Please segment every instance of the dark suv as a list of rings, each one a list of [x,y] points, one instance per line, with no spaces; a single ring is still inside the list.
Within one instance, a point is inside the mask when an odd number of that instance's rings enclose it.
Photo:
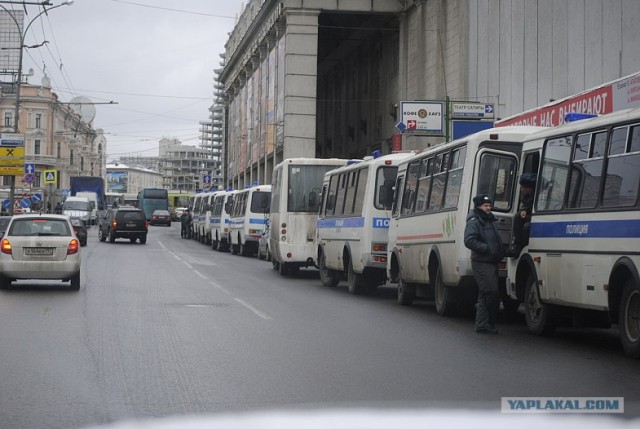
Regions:
[[[118,238],[128,238],[133,243],[138,239],[142,245],[146,243],[148,229],[148,225],[144,211],[140,209],[132,208],[122,208],[116,209],[112,208],[107,210],[100,215],[99,229],[98,233],[100,241],[104,242],[108,239],[112,244]]]

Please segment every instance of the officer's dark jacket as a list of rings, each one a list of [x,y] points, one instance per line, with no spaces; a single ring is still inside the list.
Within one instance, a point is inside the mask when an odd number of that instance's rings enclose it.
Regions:
[[[497,228],[494,223],[496,217],[491,213],[488,214],[478,209],[469,213],[467,220],[464,237],[464,245],[471,250],[471,259],[480,262],[496,263],[504,257],[504,251]]]

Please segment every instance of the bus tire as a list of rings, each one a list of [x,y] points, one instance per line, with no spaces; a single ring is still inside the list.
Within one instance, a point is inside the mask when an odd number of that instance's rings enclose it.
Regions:
[[[632,278],[628,278],[623,287],[622,296],[620,303],[619,315],[620,333],[621,341],[624,351],[630,356],[637,359],[640,358],[640,286],[634,282]]]
[[[539,293],[534,276],[530,275],[527,279],[525,287],[524,312],[527,325],[530,332],[536,335],[550,335],[555,331],[556,325],[556,319],[552,305],[543,303],[540,299]]]
[[[365,279],[363,274],[358,274],[354,272],[353,267],[352,261],[350,258],[348,266],[347,278],[348,286],[349,293],[356,295],[362,294],[366,292],[366,286]]]
[[[339,277],[337,273],[333,270],[329,269],[326,265],[326,257],[324,253],[325,252],[321,252],[319,257],[318,264],[319,274],[321,282],[324,286],[329,287],[336,287],[339,282]]]
[[[444,284],[441,265],[437,264],[436,273],[434,281],[434,295],[436,310],[439,315],[444,316],[450,316],[454,314],[456,308],[456,304],[453,290]]]
[[[401,270],[398,274],[397,293],[397,301],[399,305],[404,306],[408,306],[412,305],[416,297],[416,285],[405,281],[404,281]]]
[[[272,258],[271,263],[272,261],[272,266],[273,270],[278,271],[279,271],[279,264],[275,258]]]

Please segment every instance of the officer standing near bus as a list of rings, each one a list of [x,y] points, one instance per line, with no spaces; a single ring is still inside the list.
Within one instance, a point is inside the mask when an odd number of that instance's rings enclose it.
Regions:
[[[479,194],[473,198],[474,210],[468,214],[464,237],[465,246],[471,250],[471,260],[473,275],[478,287],[478,299],[476,307],[475,329],[477,333],[494,334],[498,333],[495,325],[499,308],[498,271],[498,264],[504,256],[504,251],[497,228],[494,223],[496,219],[492,212],[492,200],[488,194]]]

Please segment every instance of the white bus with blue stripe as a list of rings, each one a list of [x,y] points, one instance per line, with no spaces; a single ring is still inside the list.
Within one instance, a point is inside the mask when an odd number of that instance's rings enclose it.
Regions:
[[[611,324],[618,324],[623,348],[631,356],[640,359],[640,109],[632,109],[590,119],[581,120],[536,133],[524,142],[522,172],[537,175],[535,195],[528,243],[517,258],[509,260],[509,287],[511,295],[524,302],[525,318],[530,331],[536,334],[551,334],[560,320],[577,321],[580,326],[607,327]]]
[[[463,243],[467,216],[474,208],[472,197],[478,194],[489,194],[493,201],[493,213],[497,218],[496,226],[505,247],[510,244],[512,219],[518,207],[514,199],[517,192],[517,175],[522,146],[526,137],[541,129],[540,127],[502,127],[483,131],[427,149],[403,161],[399,166],[393,211],[389,232],[388,275],[390,282],[398,284],[397,294],[398,304],[411,305],[415,298],[435,299],[436,313],[444,316],[472,312],[478,294],[471,267],[471,252]],[[501,288],[504,306],[513,311],[517,310],[518,303],[507,298],[504,281],[507,277],[505,260],[500,267],[499,273],[503,281]]]
[[[233,202],[234,195],[239,191],[236,190],[228,189],[225,191],[221,191],[216,194],[213,199],[211,217],[210,221],[211,225],[211,246],[213,250],[224,251],[229,251],[229,224]]]
[[[278,271],[283,275],[296,272],[300,267],[315,267],[317,254],[315,245],[317,217],[321,199],[321,191],[325,173],[331,170],[346,165],[348,160],[333,158],[328,159],[314,158],[289,158],[275,166],[273,173],[270,218],[271,225],[268,249],[274,269]]]
[[[235,193],[233,200],[233,205],[229,222],[229,237],[230,249],[233,254],[240,254],[244,256],[257,253],[259,239],[265,233],[269,217],[271,194],[271,185],[259,185],[240,190]]]
[[[388,229],[393,190],[399,162],[413,153],[407,152],[382,156],[376,155],[326,173],[324,177],[322,203],[317,222],[317,258],[321,281],[326,286],[336,286],[342,278],[346,277],[350,294],[361,294],[372,290],[386,282],[386,272]]]

